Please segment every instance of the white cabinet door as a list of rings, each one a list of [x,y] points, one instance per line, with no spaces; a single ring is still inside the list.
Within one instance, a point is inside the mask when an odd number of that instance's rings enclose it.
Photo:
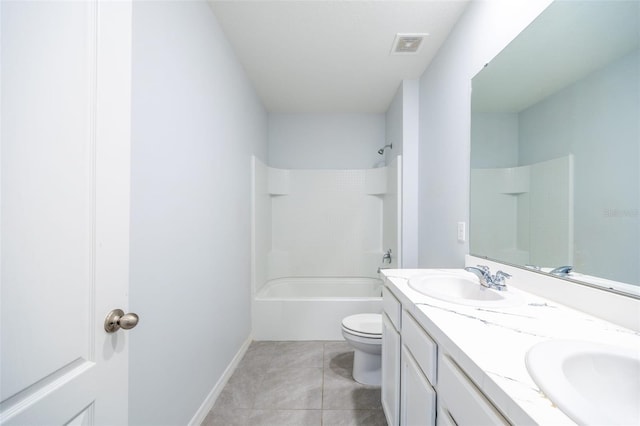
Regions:
[[[389,426],[399,426],[400,381],[400,335],[393,326],[386,313],[383,313],[382,348],[382,385],[381,392],[382,404]]]
[[[106,333],[103,324],[107,313],[114,308],[128,309],[129,191],[131,35],[131,2],[100,2],[87,0],[75,2],[2,1],[0,5],[1,185],[1,274],[0,423],[21,425],[92,424],[122,425],[127,423],[127,341],[129,332]]]
[[[436,413],[436,393],[430,384],[415,360],[405,346],[403,346],[401,357],[402,361],[401,384],[401,424],[404,426],[426,426],[435,425]]]

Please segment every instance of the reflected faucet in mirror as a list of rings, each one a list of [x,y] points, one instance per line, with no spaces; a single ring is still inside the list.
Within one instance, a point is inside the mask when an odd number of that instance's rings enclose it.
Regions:
[[[544,268],[537,265],[527,264],[525,266],[526,268],[541,272],[545,272],[554,275],[558,276],[563,277],[569,276],[573,270],[573,266],[561,266],[554,268]]]
[[[551,270],[549,273],[554,275],[561,276],[568,276],[574,268],[571,266],[561,266]]]

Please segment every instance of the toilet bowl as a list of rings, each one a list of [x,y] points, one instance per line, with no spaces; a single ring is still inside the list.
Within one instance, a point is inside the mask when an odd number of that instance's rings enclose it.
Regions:
[[[353,378],[358,382],[362,384],[369,385],[380,386],[381,382],[381,359],[382,337],[382,319],[381,314],[356,314],[344,318],[342,322],[342,333],[345,339],[354,349]]]

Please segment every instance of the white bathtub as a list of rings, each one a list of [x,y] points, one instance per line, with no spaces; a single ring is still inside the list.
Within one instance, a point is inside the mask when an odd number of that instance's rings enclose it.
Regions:
[[[358,313],[380,313],[382,309],[381,291],[383,281],[373,278],[335,277],[327,278],[323,277],[303,278],[279,278],[278,279],[267,282],[256,295],[253,302],[253,339],[258,340],[342,340],[341,322],[344,317]]]

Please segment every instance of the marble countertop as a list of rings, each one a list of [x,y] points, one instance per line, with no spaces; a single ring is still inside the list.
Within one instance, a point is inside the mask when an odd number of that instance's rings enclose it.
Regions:
[[[549,425],[576,424],[546,398],[530,376],[525,365],[525,356],[528,350],[537,343],[553,339],[568,339],[589,341],[631,348],[640,351],[640,333],[619,326],[549,300],[517,289],[515,285],[509,285],[508,291],[518,294],[524,300],[520,306],[500,308],[481,308],[450,303],[429,297],[410,288],[408,284],[409,279],[433,273],[441,273],[448,270],[426,269],[388,269],[383,272],[390,290],[438,343],[465,371],[472,380],[512,423]]]

